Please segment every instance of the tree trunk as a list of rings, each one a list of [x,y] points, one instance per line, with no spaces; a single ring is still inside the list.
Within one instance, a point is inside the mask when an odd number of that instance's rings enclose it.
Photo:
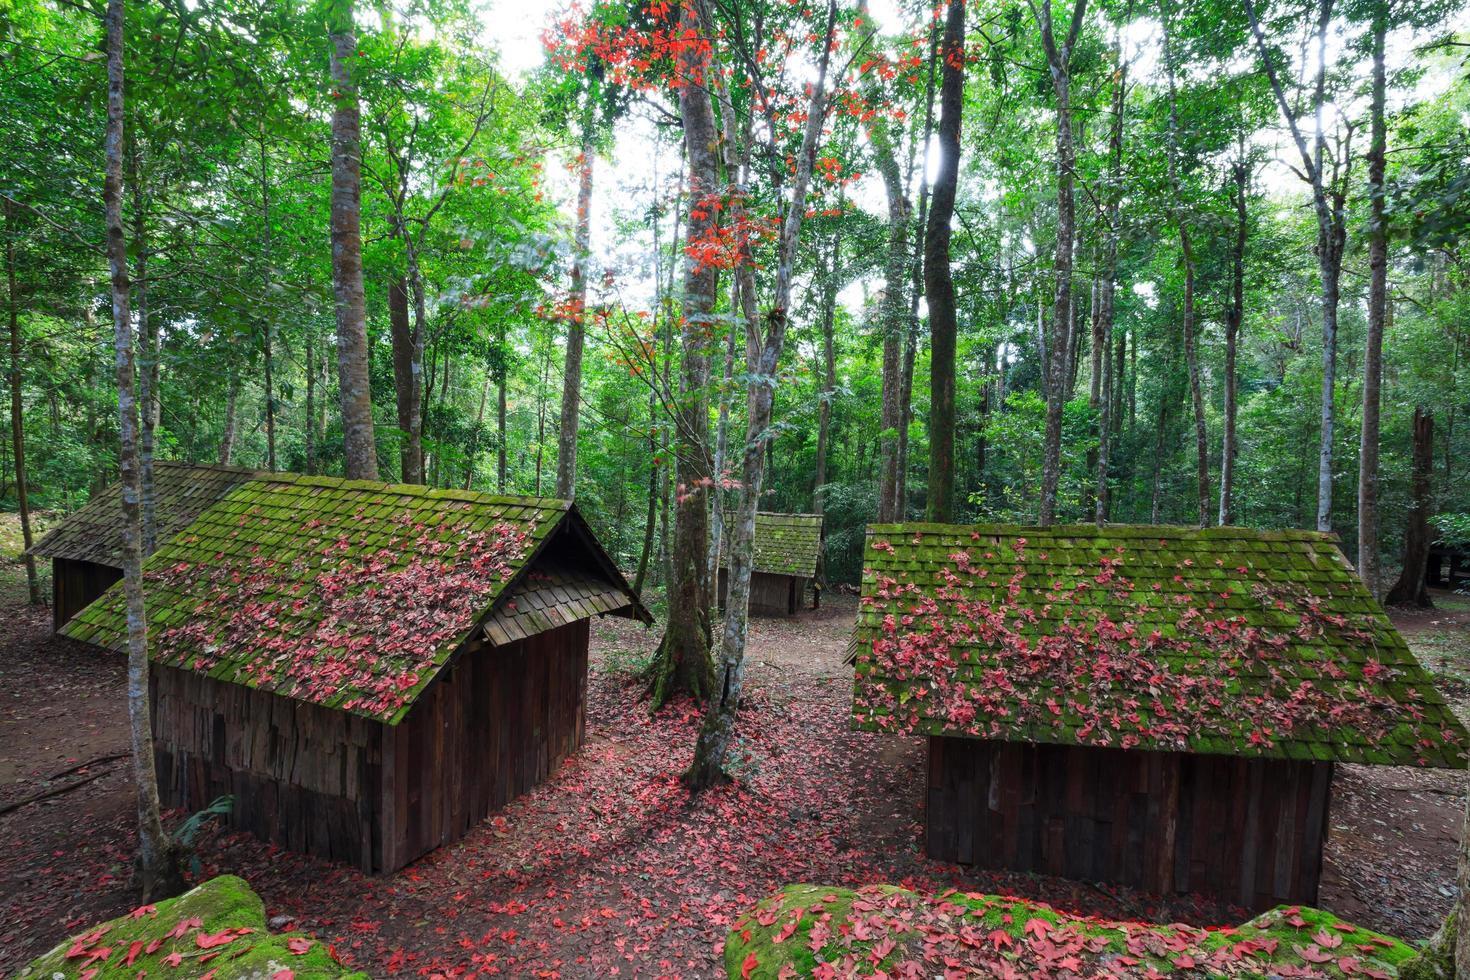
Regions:
[[[238,411],[239,378],[232,358],[226,389],[225,419],[219,447],[218,458],[219,464],[223,466],[232,466],[237,429]],[[308,441],[311,429],[308,427]]]
[[[1109,513],[1109,477],[1112,441],[1116,424],[1113,341],[1121,197],[1123,176],[1122,164],[1124,111],[1126,105],[1127,61],[1122,57],[1121,41],[1114,47],[1118,62],[1111,101],[1112,116],[1109,138],[1109,177],[1105,213],[1106,226],[1101,288],[1099,299],[1098,320],[1094,333],[1095,342],[1099,347],[1094,363],[1100,365],[1102,376],[1099,383],[1098,453],[1094,497],[1094,520],[1100,526],[1107,521]],[[1115,369],[1121,373],[1121,363]]]
[[[1434,606],[1426,585],[1426,568],[1432,537],[1430,522],[1433,510],[1432,480],[1433,462],[1433,415],[1424,406],[1416,406],[1413,420],[1413,463],[1411,483],[1411,505],[1405,535],[1403,566],[1398,580],[1385,597],[1386,605],[1409,605],[1425,608]]]
[[[377,480],[378,474],[372,412],[360,228],[361,196],[361,157],[358,94],[349,60],[357,56],[353,0],[331,0],[329,11],[332,50],[331,64],[334,104],[331,120],[332,189],[330,214],[333,276],[337,329],[338,365],[346,476],[351,479]]]
[[[508,477],[507,434],[507,371],[502,369],[496,378],[497,390],[497,493],[506,494]],[[537,489],[539,494],[539,471]]]
[[[1223,526],[1234,525],[1234,469],[1237,452],[1238,382],[1237,356],[1244,313],[1243,301],[1245,272],[1244,263],[1248,223],[1247,202],[1249,169],[1242,137],[1239,149],[1240,157],[1232,168],[1234,205],[1236,210],[1236,228],[1231,253],[1231,296],[1224,313],[1225,347],[1223,427],[1220,495],[1218,523]]]
[[[708,565],[711,469],[708,425],[709,345],[715,333],[718,268],[684,257],[682,351],[679,388],[674,416],[675,488],[674,532],[668,625],[650,670],[652,706],[655,710],[675,695],[684,692],[704,701],[712,690],[713,670],[710,655],[710,587]],[[716,228],[715,204],[720,198],[717,125],[710,93],[716,68],[708,44],[692,43],[678,54],[679,98],[689,172],[689,197],[686,238],[689,243],[706,240]],[[692,0],[681,9],[680,33],[687,38],[713,38],[704,3]]]
[[[581,124],[581,149],[573,263],[571,271],[568,330],[558,442],[556,496],[560,499],[573,499],[575,492],[577,437],[579,418],[587,288],[586,281],[586,265],[589,258],[595,148],[594,127],[596,101],[593,91],[589,90]]]
[[[1201,527],[1208,526],[1210,506],[1208,443],[1196,333],[1195,284],[1195,262],[1182,183],[1178,175],[1179,146],[1178,141],[1179,125],[1175,70],[1172,47],[1172,4],[1166,4],[1162,20],[1163,32],[1163,52],[1169,99],[1168,172],[1174,203],[1172,209],[1177,228],[1184,274],[1183,319],[1182,326],[1187,372],[1194,417],[1196,453],[1197,520]]]
[[[1298,112],[1287,95],[1259,22],[1254,0],[1245,0],[1244,9],[1272,90],[1301,158],[1302,172],[1311,187],[1318,228],[1317,246],[1323,323],[1322,380],[1316,525],[1319,531],[1331,531],[1335,410],[1334,404],[1337,334],[1341,263],[1346,234],[1345,195],[1340,189],[1330,191],[1323,166],[1327,137],[1324,108],[1328,68],[1327,37],[1331,27],[1335,0],[1318,0],[1317,40],[1317,64],[1312,106],[1315,116],[1314,148],[1310,150],[1299,125]],[[1346,181],[1348,160],[1343,160],[1342,179]]]
[[[657,419],[658,400],[656,387],[650,386],[648,407],[649,415],[648,446],[649,472],[648,493],[643,541],[633,587],[634,592],[641,600],[655,542],[661,468],[660,461]],[[650,370],[650,377],[657,377],[657,370]]]
[[[276,437],[276,409],[274,374],[274,309],[272,296],[273,266],[273,233],[270,203],[270,188],[265,139],[263,132],[259,141],[260,184],[264,271],[262,276],[266,301],[263,305],[262,337],[265,393],[265,425],[267,441],[267,469],[273,472],[277,470]]]
[[[43,602],[34,556],[29,554],[33,536],[28,493],[23,417],[22,366],[22,339],[19,321],[19,298],[17,288],[14,215],[13,206],[7,197],[3,204],[6,238],[6,261],[9,337],[9,378],[13,459],[17,507],[20,521],[29,601],[35,605]]]
[[[908,268],[908,229],[910,206],[886,114],[878,113],[867,123],[866,132],[874,163],[883,181],[887,204],[888,230],[884,263],[884,288],[878,311],[883,340],[882,345],[880,463],[878,523],[899,521],[899,430],[902,424],[902,363],[907,323],[903,305]],[[866,0],[859,0],[858,11],[860,26],[855,38],[868,59],[877,57],[878,44],[876,23],[869,13]],[[885,101],[876,69],[864,73],[863,96],[870,105],[878,105]]]
[[[1086,0],[1076,0],[1067,38],[1059,45],[1055,37],[1049,2],[1038,9],[1032,4],[1040,29],[1056,100],[1057,212],[1057,239],[1054,264],[1055,284],[1052,324],[1044,365],[1047,398],[1039,523],[1045,527],[1055,523],[1062,462],[1062,427],[1073,316],[1072,276],[1075,233],[1075,205],[1073,193],[1075,157],[1070,96],[1070,57],[1085,14]]]
[[[1388,27],[1386,0],[1374,6],[1372,33],[1372,60],[1371,129],[1368,169],[1370,215],[1369,224],[1369,258],[1370,274],[1367,333],[1365,348],[1358,491],[1358,572],[1368,591],[1376,596],[1380,589],[1378,561],[1378,483],[1383,347],[1388,302],[1387,291],[1388,246],[1385,207],[1386,126],[1385,121],[1386,78],[1384,42]]]
[[[898,445],[897,485],[895,493],[895,520],[906,521],[908,509],[907,477],[909,468],[910,428],[912,421],[912,391],[919,332],[918,304],[924,291],[923,260],[927,223],[930,189],[927,178],[930,140],[933,128],[933,112],[935,96],[935,76],[938,62],[939,36],[937,25],[931,25],[926,92],[926,105],[922,144],[924,148],[917,217],[915,224],[916,234],[911,256],[908,327],[905,340],[901,379]]]
[[[409,309],[409,291],[406,278],[398,275],[388,283],[387,303],[394,383],[397,426],[400,431],[400,477],[404,483],[410,482],[415,469],[415,456],[411,448],[409,436],[413,414],[411,393],[414,388],[412,347],[413,343]]]
[[[965,0],[950,0],[940,57],[942,61],[938,135],[940,156],[925,233],[924,281],[931,335],[931,391],[929,468],[926,516],[930,522],[946,523],[951,520],[954,489],[955,366],[957,317],[950,259],[951,226],[957,186],[965,64]]]
[[[138,880],[145,901],[181,892],[184,885],[176,848],[162,826],[152,738],[146,615],[143,592],[138,422],[126,245],[123,226],[124,58],[124,0],[109,0],[105,17],[108,85],[104,193],[107,253],[110,266],[120,427],[119,470],[123,517],[123,564],[127,617],[127,696],[132,767],[136,788],[139,825]]]
[[[834,329],[838,287],[837,278],[841,260],[841,224],[833,233],[831,255],[822,303],[822,388],[818,408],[818,423],[813,498],[813,511],[819,515],[825,514],[832,407],[836,392],[835,353]],[[819,548],[815,582],[818,590],[825,589],[827,581],[825,547]],[[901,501],[895,488],[895,512],[892,520],[902,520]]]
[[[315,332],[309,328],[305,334],[305,421],[304,444],[305,467],[307,475],[314,475],[317,469],[316,450],[316,398],[317,376]]]
[[[685,784],[697,791],[725,780],[724,759],[734,734],[735,718],[742,692],[748,627],[750,586],[754,560],[754,527],[765,470],[767,445],[773,436],[771,422],[775,390],[787,326],[793,274],[815,154],[826,119],[826,82],[837,12],[835,0],[830,0],[825,37],[816,80],[812,86],[802,143],[796,159],[791,194],[780,237],[772,309],[767,313],[764,337],[752,337],[747,345],[748,392],[747,431],[732,546],[728,562],[728,590],[719,663],[714,676],[718,691],[712,697],[696,743],[693,763],[685,776]]]

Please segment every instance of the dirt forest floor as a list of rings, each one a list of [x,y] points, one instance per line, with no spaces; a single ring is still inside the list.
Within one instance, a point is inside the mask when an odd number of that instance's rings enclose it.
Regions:
[[[657,633],[614,619],[594,626],[587,745],[550,780],[457,842],[392,875],[378,878],[288,854],[241,835],[207,830],[199,846],[200,874],[239,873],[263,896],[268,911],[334,944],[342,959],[376,976],[717,976],[721,938],[738,912],[787,882],[856,884],[886,880],[928,890],[951,886],[1037,898],[1068,910],[1113,917],[1227,924],[1245,916],[1238,910],[1172,904],[1104,887],[1033,876],[978,874],[927,860],[921,855],[923,741],[854,733],[846,728],[851,675],[842,658],[856,602],[835,597],[793,621],[757,620],[752,626],[747,710],[742,712],[737,783],[691,800],[677,779],[690,757],[697,717],[687,704],[650,716],[627,672],[657,643]],[[86,924],[120,914],[136,904],[127,884],[133,817],[127,774],[122,662],[113,656],[50,636],[48,611],[26,608],[11,566],[0,573],[0,794],[0,977]],[[1343,766],[1337,776],[1321,905],[1351,920],[1411,939],[1430,934],[1452,901],[1454,856],[1464,802],[1464,774]],[[1470,598],[1444,596],[1435,612],[1400,617],[1400,626],[1462,712],[1470,706]]]

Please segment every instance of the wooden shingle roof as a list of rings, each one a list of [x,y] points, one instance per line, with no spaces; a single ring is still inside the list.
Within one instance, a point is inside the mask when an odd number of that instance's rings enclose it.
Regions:
[[[757,572],[814,579],[817,570],[822,542],[823,517],[818,514],[786,514],[770,512],[758,512],[755,520],[754,560],[753,569]]]
[[[151,661],[391,723],[398,723],[468,639],[493,622],[502,633],[513,627],[517,638],[597,613],[614,612],[647,619],[647,614],[570,502],[278,473],[240,486],[206,510],[149,559],[144,570]],[[61,629],[68,636],[121,651],[127,643],[124,598],[120,582]],[[575,569],[581,593],[560,586],[557,576],[530,575],[548,561]]]
[[[853,722],[856,729],[1220,754],[1464,768],[1466,731],[1330,537],[1315,532],[1110,526],[1040,528],[911,524],[869,527],[856,644]]]
[[[165,541],[191,522],[206,508],[243,483],[259,476],[260,472],[244,468],[165,461],[154,461],[155,510],[159,542]],[[31,553],[41,557],[87,561],[115,568],[122,567],[123,520],[120,484],[113,484],[93,496],[85,506],[56,525],[32,547]]]

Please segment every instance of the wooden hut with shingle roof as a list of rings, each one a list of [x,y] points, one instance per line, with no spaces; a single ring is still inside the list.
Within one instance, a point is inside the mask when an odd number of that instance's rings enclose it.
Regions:
[[[541,782],[583,742],[589,619],[601,614],[651,618],[570,502],[276,473],[241,485],[210,506],[158,550],[145,565],[156,760],[164,804],[197,811],[226,793],[234,797],[229,823],[285,847],[378,872],[393,871],[438,846],[458,839],[489,813]],[[126,648],[124,597],[119,584],[70,621],[62,634],[116,650]]]
[[[52,560],[53,626],[57,629],[122,577],[123,524],[120,485],[113,484],[91,498],[86,505],[56,525],[30,549],[31,554]],[[208,507],[242,483],[260,474],[246,468],[167,461],[154,461],[155,512],[159,542],[164,542]]]
[[[755,519],[754,556],[749,609],[752,615],[773,616],[793,616],[804,606],[807,590],[817,579],[823,542],[823,517],[818,514],[790,514],[758,512]],[[719,570],[718,593],[719,604],[723,609],[728,589],[728,568],[722,563]],[[814,605],[820,592],[814,590]]]
[[[1316,900],[1334,767],[1338,762],[1465,768],[1466,731],[1327,534],[1163,527],[973,527],[913,524],[869,527],[856,645],[853,726],[865,731],[928,735],[927,851],[939,860],[1129,885],[1157,893],[1201,893],[1254,909]]]

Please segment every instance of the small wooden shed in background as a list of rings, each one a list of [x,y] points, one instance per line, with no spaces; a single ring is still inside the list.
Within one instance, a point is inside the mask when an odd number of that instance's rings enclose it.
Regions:
[[[752,615],[771,616],[792,616],[804,606],[807,589],[816,583],[823,544],[823,517],[818,514],[789,514],[757,512],[755,526],[754,557],[749,610]],[[728,589],[728,568],[723,562],[719,570],[718,601],[724,607]],[[813,608],[819,602],[820,590],[813,588]]]
[[[650,618],[570,502],[279,474],[239,485],[161,547],[145,565],[156,760],[163,804],[195,811],[226,794],[234,797],[229,823],[289,849],[379,872],[393,871],[434,848],[458,839],[488,814],[538,784],[583,743],[589,619],[602,614]],[[118,650],[126,646],[124,598],[119,584],[63,627],[62,635]]]
[[[909,524],[869,527],[856,645],[853,727],[867,731],[928,735],[926,848],[938,860],[1127,885],[1158,894],[1198,893],[1256,910],[1316,900],[1329,819],[1332,776],[1337,762],[1464,768],[1467,733],[1327,534],[1163,527],[968,527]]]
[[[113,484],[92,497],[86,505],[54,527],[34,545],[29,553],[52,561],[53,628],[57,629],[122,577],[122,504],[119,484]],[[166,461],[154,461],[155,511],[159,543],[165,542],[202,512],[242,483],[256,477],[258,472],[245,468]]]

